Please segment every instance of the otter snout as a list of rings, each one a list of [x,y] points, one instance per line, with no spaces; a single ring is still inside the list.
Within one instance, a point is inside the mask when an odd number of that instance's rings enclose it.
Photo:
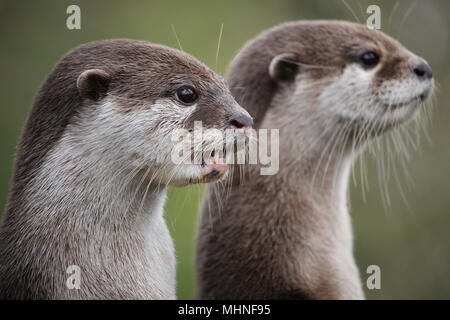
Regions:
[[[427,100],[431,93],[433,89],[433,83],[434,85],[433,76],[433,71],[427,61],[422,58],[418,57],[412,64],[410,68],[414,78],[418,81],[419,85],[422,89],[422,92],[418,96],[421,102]]]
[[[232,115],[231,119],[229,121],[230,126],[235,129],[248,129],[252,127],[253,125],[253,119],[248,113],[246,114],[240,112]]]
[[[230,128],[239,130],[250,129],[253,125],[253,119],[249,113],[242,107],[230,96],[220,101],[214,101],[207,105],[203,104],[195,108],[185,120],[185,126],[190,127],[197,121],[201,121],[202,125],[206,128],[215,128],[221,130],[225,130]]]
[[[420,80],[429,80],[433,78],[433,73],[432,69],[426,61],[422,59],[420,59],[418,63],[417,62],[415,66],[413,66],[412,71],[416,77]]]

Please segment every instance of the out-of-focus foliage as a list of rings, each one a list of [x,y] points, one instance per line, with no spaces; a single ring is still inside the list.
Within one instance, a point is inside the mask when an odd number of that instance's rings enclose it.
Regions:
[[[426,58],[432,66],[440,89],[435,100],[432,121],[427,124],[431,145],[420,132],[422,142],[417,152],[411,148],[409,161],[405,165],[410,178],[404,176],[399,162],[393,161],[392,172],[399,172],[398,183],[394,174],[380,187],[377,166],[372,155],[366,162],[370,187],[363,196],[359,166],[356,166],[351,194],[351,203],[355,234],[355,251],[363,282],[367,278],[366,267],[374,264],[380,266],[382,274],[381,290],[366,290],[369,299],[392,298],[450,298],[450,97],[448,89],[450,85],[449,32],[450,2],[445,0],[414,1],[400,0],[394,13],[395,1],[310,0],[274,1],[207,0],[201,1],[47,1],[0,1],[0,138],[1,144],[0,165],[0,204],[3,209],[7,196],[16,143],[37,88],[54,65],[65,52],[82,43],[99,39],[122,38],[143,39],[175,47],[179,47],[170,25],[174,26],[184,50],[200,59],[217,72],[224,73],[234,55],[244,43],[265,29],[283,22],[302,19],[341,19],[364,22],[368,15],[364,12],[371,3],[381,6],[382,30],[395,37],[414,52]],[[197,212],[203,187],[195,186],[182,189],[171,189],[166,207],[168,224],[175,238],[178,261],[178,291],[180,299],[195,297],[194,253]],[[71,3],[81,6],[82,29],[71,31],[66,28],[66,9]],[[223,23],[223,34],[217,61],[216,56],[219,32]]]

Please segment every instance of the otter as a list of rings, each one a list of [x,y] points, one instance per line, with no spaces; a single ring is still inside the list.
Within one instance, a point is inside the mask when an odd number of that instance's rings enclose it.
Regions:
[[[163,217],[163,210],[167,186],[215,181],[226,174],[226,165],[217,166],[206,154],[200,163],[172,163],[171,150],[175,143],[169,134],[180,127],[191,131],[196,121],[202,121],[203,127],[224,130],[228,128],[251,126],[252,120],[246,111],[237,104],[222,78],[190,55],[168,47],[138,40],[116,39],[84,44],[65,55],[49,75],[38,92],[19,144],[9,199],[0,229],[0,299],[175,299],[175,260],[173,244]]]
[[[201,299],[364,299],[358,270],[352,252],[353,243],[351,221],[347,204],[349,174],[355,157],[371,139],[414,118],[423,102],[432,94],[434,80],[430,66],[422,59],[410,52],[397,41],[383,33],[355,23],[336,21],[299,21],[280,25],[264,32],[244,46],[232,63],[228,77],[229,85],[236,101],[246,108],[255,119],[255,128],[279,129],[280,172],[272,176],[259,175],[259,166],[246,166],[249,176],[244,183],[236,177],[231,182],[230,191],[217,201],[213,187],[209,186],[202,210],[197,249],[198,294]]]

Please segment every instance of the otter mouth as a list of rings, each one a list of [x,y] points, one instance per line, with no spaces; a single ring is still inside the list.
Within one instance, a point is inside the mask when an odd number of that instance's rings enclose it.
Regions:
[[[422,94],[416,96],[406,101],[392,104],[381,102],[384,107],[389,110],[393,110],[408,106],[415,103],[419,103],[424,101],[426,100],[428,95],[426,93],[422,93]]]
[[[226,156],[226,146],[224,145],[222,149],[218,152],[221,154],[217,154],[218,150],[216,149],[209,151],[205,151],[200,153],[195,151],[195,149],[192,149],[188,163],[192,165],[199,165],[202,169],[215,168],[222,170],[227,169]]]
[[[226,162],[226,158],[217,156],[215,151],[210,152],[210,153],[202,155],[201,159],[196,159],[192,155],[191,161],[195,164],[200,165],[201,169],[201,175],[197,182],[201,183],[205,183],[215,181],[220,179],[225,176],[228,170],[228,165]],[[225,156],[225,147],[222,151]]]
[[[221,179],[227,174],[228,170],[228,166],[224,159],[207,158],[202,161],[201,168],[201,172],[200,177],[193,183],[207,183],[216,181]]]
[[[192,183],[203,183],[217,181],[224,177],[228,171],[229,165],[230,164],[234,163],[235,152],[240,151],[242,147],[235,140],[232,144],[226,143],[219,144],[214,147],[210,145],[203,150],[203,152],[196,152],[196,148],[191,148],[190,164],[200,167],[200,176]],[[238,131],[244,133],[247,139],[251,138],[251,134],[244,130],[245,131]],[[233,156],[233,159],[228,159],[228,156]]]
[[[207,167],[208,171],[199,178],[198,182],[201,183],[207,183],[216,181],[221,179],[225,176],[228,171],[227,172],[227,167],[223,168],[213,168]]]
[[[228,166],[225,158],[216,158],[215,156],[213,151],[210,157],[203,157],[202,160],[201,167],[205,169],[216,171],[226,171],[228,168]]]
[[[226,159],[225,156],[226,152],[224,147],[222,151],[223,157],[216,157],[216,153],[214,150],[209,153],[204,153],[202,154],[200,159],[197,157],[192,153],[191,158],[191,163],[199,165],[203,168],[214,167],[218,167],[227,166],[225,159]]]

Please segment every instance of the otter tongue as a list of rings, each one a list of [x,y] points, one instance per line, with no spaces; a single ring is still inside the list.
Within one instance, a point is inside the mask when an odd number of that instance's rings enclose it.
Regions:
[[[217,159],[215,157],[211,157],[204,160],[207,167],[213,169],[221,171],[227,169],[227,165],[225,159],[221,158]]]

